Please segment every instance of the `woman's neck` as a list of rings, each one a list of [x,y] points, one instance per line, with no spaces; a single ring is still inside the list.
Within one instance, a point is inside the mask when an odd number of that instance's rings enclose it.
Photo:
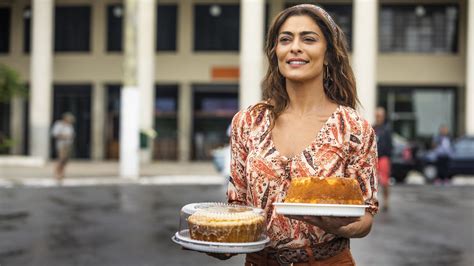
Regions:
[[[313,113],[321,114],[323,113],[327,113],[327,108],[332,109],[331,106],[334,105],[325,94],[323,85],[321,81],[301,82],[297,82],[286,80],[286,89],[289,96],[289,104],[286,110],[297,115],[302,116]]]

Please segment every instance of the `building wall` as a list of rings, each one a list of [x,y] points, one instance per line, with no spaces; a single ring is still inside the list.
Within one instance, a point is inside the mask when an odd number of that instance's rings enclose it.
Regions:
[[[431,86],[452,86],[458,88],[458,132],[464,132],[465,108],[463,99],[466,76],[465,70],[466,46],[466,0],[441,0],[429,1],[421,0],[416,3],[458,3],[459,7],[458,52],[454,54],[385,53],[379,53],[377,61],[377,83],[382,86],[412,86],[416,85]],[[190,89],[190,85],[215,83],[224,84],[238,84],[238,77],[223,79],[212,79],[212,69],[216,67],[226,67],[239,68],[239,52],[193,52],[193,6],[197,3],[236,3],[240,1],[230,0],[158,0],[158,4],[165,3],[178,3],[177,50],[172,52],[156,52],[155,57],[155,83],[160,84],[176,84],[180,87]],[[120,84],[122,80],[122,53],[106,52],[106,5],[122,2],[115,0],[56,0],[55,5],[67,5],[86,4],[92,6],[91,23],[91,51],[83,53],[53,53],[53,84],[91,84],[94,90],[104,88],[106,84]],[[30,58],[28,54],[23,53],[23,8],[31,4],[28,0],[5,1],[0,0],[0,6],[11,6],[12,28],[10,38],[10,54],[0,54],[0,61],[18,70],[22,77],[28,82],[30,75]],[[268,1],[270,13],[269,21],[285,3],[292,1]],[[381,0],[381,4],[388,3],[392,4],[414,3],[410,0],[399,0],[395,1]],[[329,1],[318,1],[318,3],[351,3],[345,0]],[[100,152],[96,152],[96,158],[101,158]]]

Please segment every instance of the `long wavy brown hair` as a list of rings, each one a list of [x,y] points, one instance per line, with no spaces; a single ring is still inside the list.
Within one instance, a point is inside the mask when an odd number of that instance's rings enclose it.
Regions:
[[[272,23],[268,31],[266,39],[265,51],[269,64],[268,69],[262,83],[263,93],[263,97],[266,101],[255,106],[269,108],[271,112],[272,124],[285,109],[289,103],[289,98],[286,88],[285,77],[279,72],[278,65],[278,61],[276,53],[277,39],[281,27],[288,18],[294,16],[308,16],[318,25],[323,33],[327,43],[326,58],[328,65],[327,70],[324,66],[324,91],[327,97],[336,104],[355,108],[359,101],[357,97],[355,78],[351,67],[349,63],[346,38],[343,32],[334,22],[327,12],[318,6],[307,4],[301,4],[286,9],[279,13]]]

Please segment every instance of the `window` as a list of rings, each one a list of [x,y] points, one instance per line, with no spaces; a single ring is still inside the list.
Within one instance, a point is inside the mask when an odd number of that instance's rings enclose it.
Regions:
[[[321,7],[328,12],[338,26],[339,26],[346,36],[348,44],[348,50],[352,50],[352,4],[317,4]],[[287,8],[295,5],[305,3],[303,2],[297,3],[286,4]]]
[[[53,121],[59,120],[64,112],[71,112],[75,117],[75,121],[74,128],[76,137],[74,141],[71,153],[72,158],[81,158],[86,159],[90,158],[91,146],[91,112],[92,86],[89,84],[76,84],[72,85],[64,84],[55,84],[53,91]],[[51,141],[51,150],[54,159],[58,155],[54,146],[54,141]]]
[[[157,29],[156,37],[157,35],[156,48],[159,51],[176,51],[177,19],[177,5],[158,5],[157,14],[157,24],[156,31]]]
[[[240,9],[239,5],[219,5],[215,4],[211,5],[196,5],[194,9],[194,51],[239,51],[240,31]]]
[[[122,51],[123,41],[122,42],[123,26],[123,5],[118,4],[116,5],[109,5],[107,8],[107,51]]]
[[[440,125],[444,124],[448,126],[451,132],[456,133],[458,115],[456,111],[456,103],[457,101],[456,88],[452,87],[410,86],[397,87],[387,86],[379,86],[378,104],[386,108],[390,124],[395,132],[407,139],[412,140],[416,139],[429,141],[433,135],[437,133]]]
[[[325,5],[321,5],[331,16],[334,20],[337,25],[339,26],[346,36],[346,38],[348,45],[348,50],[352,50],[352,5],[348,4],[339,4],[341,5],[335,4],[330,5],[323,4]]]
[[[24,53],[29,53],[31,48],[31,16],[32,14],[31,7],[25,7],[23,11],[23,49]]]
[[[176,51],[177,21],[177,5],[173,4],[169,5],[158,5],[157,9],[156,34],[156,50],[161,51]],[[119,4],[109,5],[107,8],[107,51],[112,51],[114,52],[123,51],[123,5]]]
[[[194,113],[193,117],[193,159],[198,160],[208,160],[212,158],[212,151],[216,148],[221,147],[229,142],[227,134],[227,130],[232,121],[232,117],[239,111],[238,100],[238,85],[230,84],[202,84],[200,85],[193,85],[193,109]]]
[[[159,136],[154,141],[154,151],[153,158],[159,160],[178,160],[178,115],[177,117],[178,109],[178,85],[160,85],[155,86],[155,123],[154,127]]]
[[[455,5],[382,5],[380,13],[379,40],[380,51],[385,52],[411,52],[434,53],[438,52],[447,53],[456,53],[458,44],[458,20],[459,8]]]
[[[10,130],[10,102],[0,102],[0,144],[4,144],[1,142],[8,140],[12,138]],[[9,152],[9,147],[0,145],[0,154],[8,154]]]
[[[55,22],[54,41],[55,51],[63,52],[80,51],[90,51],[90,28],[91,8],[88,6],[61,6],[55,8]]]
[[[10,32],[10,9],[8,8],[0,8],[0,53],[7,53],[9,52]]]

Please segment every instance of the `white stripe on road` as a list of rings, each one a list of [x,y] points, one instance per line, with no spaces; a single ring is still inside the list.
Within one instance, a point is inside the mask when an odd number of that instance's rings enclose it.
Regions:
[[[128,184],[143,185],[223,185],[226,179],[221,176],[212,176],[185,175],[181,176],[165,176],[143,177],[136,179],[128,179],[113,177],[98,177],[76,178],[67,178],[62,182],[61,186],[69,187],[80,186],[120,185]],[[59,186],[56,180],[49,178],[18,178],[12,179],[4,178],[0,178],[0,187],[8,188],[18,186],[43,187],[50,187]]]

